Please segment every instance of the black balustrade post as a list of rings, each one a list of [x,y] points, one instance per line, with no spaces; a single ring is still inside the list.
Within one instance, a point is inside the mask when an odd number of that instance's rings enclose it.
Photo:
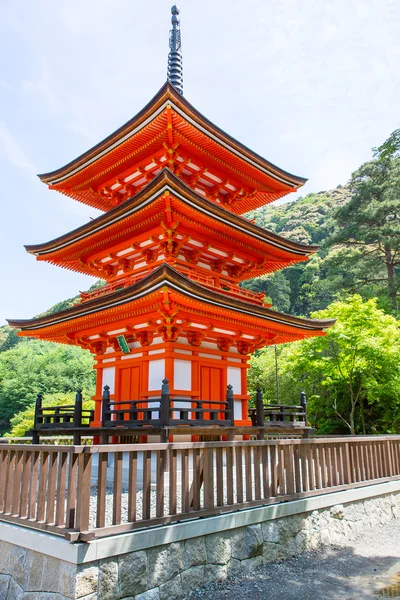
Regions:
[[[256,393],[256,422],[257,426],[263,427],[265,425],[264,412],[264,407],[262,391],[259,387]]]
[[[43,399],[43,395],[42,393],[38,393],[35,404],[34,426],[35,429],[42,421],[42,416],[41,412]]]
[[[307,401],[306,394],[303,390],[300,395],[300,405],[301,405],[304,417],[304,421],[307,425]]]
[[[229,420],[231,423],[231,425],[234,425],[234,398],[233,387],[230,383],[227,387],[227,391],[226,396],[227,407],[226,420]]]
[[[74,428],[78,427],[82,427],[82,413],[83,405],[82,390],[78,389],[76,393],[75,405],[74,410]]]
[[[170,419],[170,394],[169,381],[165,378],[162,383],[161,394],[160,416],[161,426],[165,427],[169,425]]]
[[[110,388],[107,384],[103,389],[102,400],[102,425],[103,427],[107,426],[105,425],[107,420],[107,412],[109,411],[110,405],[109,407],[110,401]]]

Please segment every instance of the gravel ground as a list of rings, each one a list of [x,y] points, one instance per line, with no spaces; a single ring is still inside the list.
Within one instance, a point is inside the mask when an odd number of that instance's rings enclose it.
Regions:
[[[279,564],[260,567],[252,576],[236,578],[217,584],[210,584],[186,597],[185,600],[304,600],[358,600],[386,598],[400,598],[400,584],[394,589],[382,591],[396,581],[396,575],[400,573],[400,523],[392,522],[386,525],[381,525],[369,530],[356,542],[344,547],[309,553]]]

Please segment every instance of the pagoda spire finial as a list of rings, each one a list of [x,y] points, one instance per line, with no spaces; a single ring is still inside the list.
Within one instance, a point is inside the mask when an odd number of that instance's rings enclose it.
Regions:
[[[170,32],[170,40],[169,42],[170,50],[168,58],[168,64],[167,79],[170,84],[175,87],[178,92],[183,96],[183,68],[181,46],[180,18],[179,17],[180,11],[178,6],[174,5],[171,9],[172,17],[172,28]]]

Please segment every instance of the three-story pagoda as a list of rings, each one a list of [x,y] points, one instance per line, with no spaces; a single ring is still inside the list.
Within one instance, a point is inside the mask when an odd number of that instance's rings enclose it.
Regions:
[[[256,154],[210,122],[183,97],[182,59],[178,7],[173,7],[167,82],[143,110],[110,136],[62,168],[39,177],[48,187],[105,212],[100,216],[81,227],[47,243],[26,247],[37,259],[105,280],[106,286],[81,295],[80,303],[70,309],[30,320],[10,320],[9,324],[20,329],[20,335],[61,343],[77,345],[92,352],[96,360],[97,379],[95,419],[92,426],[100,426],[102,389],[107,384],[115,402],[138,399],[144,402],[159,394],[161,380],[168,378],[175,407],[179,407],[179,399],[222,401],[228,384],[233,385],[235,425],[249,425],[247,375],[249,355],[255,350],[268,345],[286,343],[322,334],[333,322],[304,319],[279,313],[266,304],[263,295],[239,287],[241,281],[273,272],[307,259],[317,248],[289,241],[254,224],[242,215],[297,190],[306,180],[286,172]]]

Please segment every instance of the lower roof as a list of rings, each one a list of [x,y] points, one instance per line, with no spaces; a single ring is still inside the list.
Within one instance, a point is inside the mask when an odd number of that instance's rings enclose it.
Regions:
[[[290,330],[299,334],[299,339],[311,335],[317,335],[334,325],[335,320],[324,320],[308,319],[292,316],[264,307],[226,296],[223,293],[206,288],[189,279],[171,267],[165,264],[161,266],[132,286],[123,289],[56,313],[26,320],[8,319],[9,326],[20,328],[24,335],[39,335],[41,331],[52,329],[61,330],[65,326],[73,321],[78,325],[80,321],[92,321],[92,317],[110,311],[114,313],[125,306],[135,304],[158,291],[166,288],[185,297],[190,301],[225,311],[227,315],[231,314],[233,318],[250,319],[255,325],[257,321],[265,326],[269,323],[277,330],[281,327],[286,331]]]

